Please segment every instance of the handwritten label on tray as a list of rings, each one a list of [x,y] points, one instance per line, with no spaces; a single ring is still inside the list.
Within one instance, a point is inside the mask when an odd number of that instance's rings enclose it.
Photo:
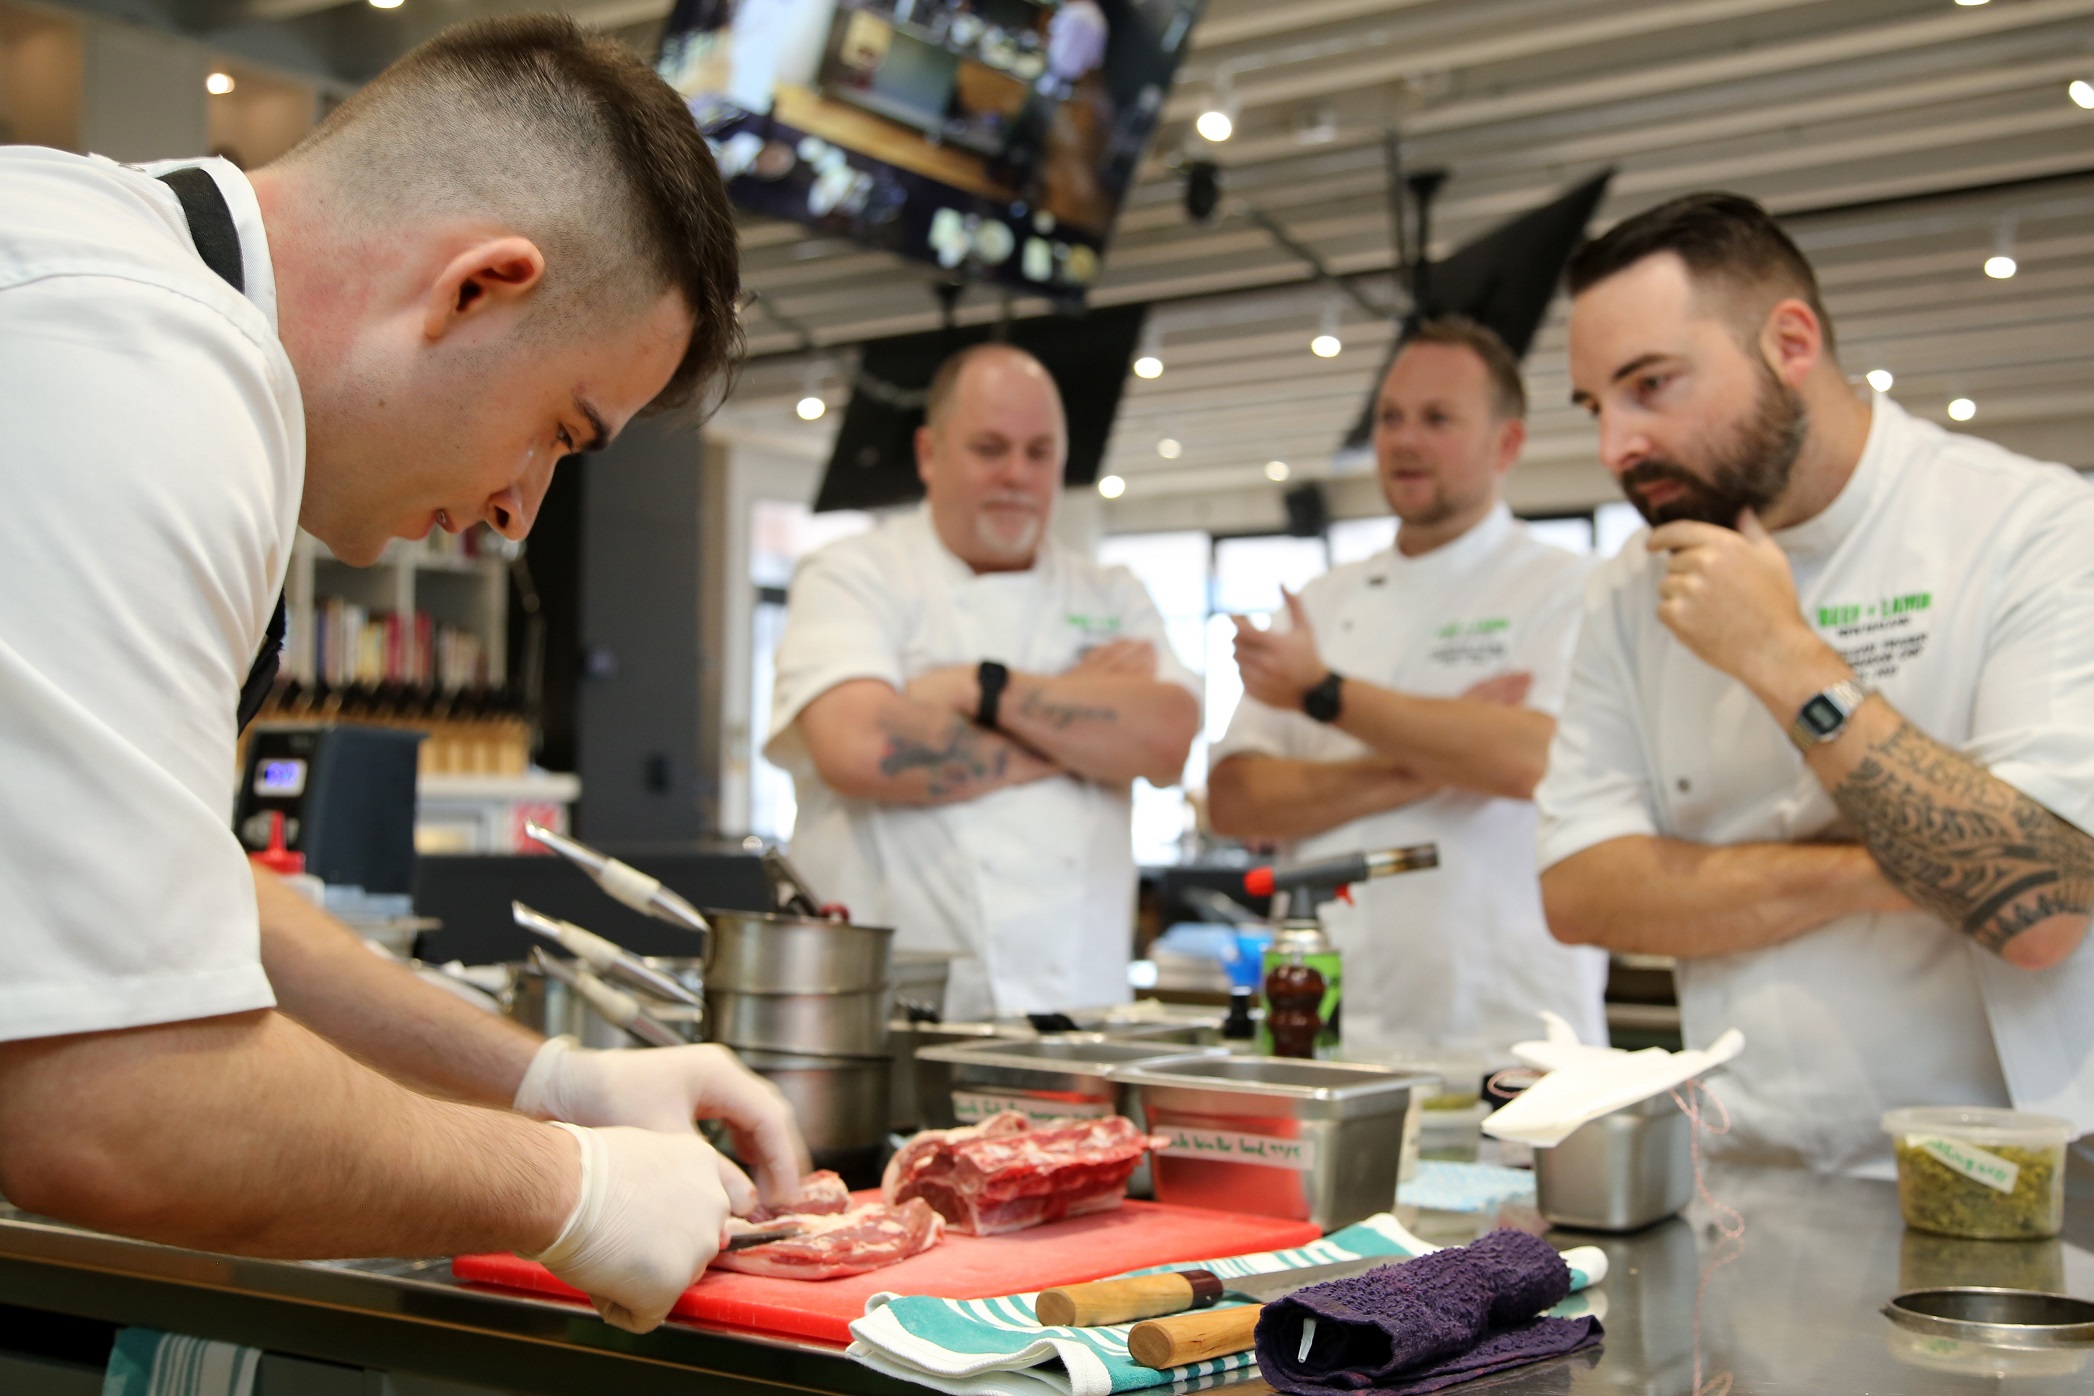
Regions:
[[[1169,1143],[1157,1152],[1166,1157],[1236,1162],[1307,1172],[1316,1168],[1316,1145],[1314,1140],[1283,1139],[1221,1131],[1168,1127],[1159,1127],[1154,1131],[1168,1138]]]
[[[1035,1122],[1074,1118],[1101,1118],[1114,1112],[1109,1101],[1072,1101],[955,1090],[952,1094],[954,1116],[962,1123],[975,1123],[1003,1111],[1016,1111]]]

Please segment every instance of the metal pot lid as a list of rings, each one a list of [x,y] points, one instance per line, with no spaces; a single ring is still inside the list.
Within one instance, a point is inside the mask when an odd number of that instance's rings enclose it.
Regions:
[[[1943,1287],[1909,1291],[1888,1302],[1881,1311],[1893,1322],[1914,1332],[1989,1346],[2024,1349],[2094,1346],[2094,1301],[2038,1291],[1985,1287]]]

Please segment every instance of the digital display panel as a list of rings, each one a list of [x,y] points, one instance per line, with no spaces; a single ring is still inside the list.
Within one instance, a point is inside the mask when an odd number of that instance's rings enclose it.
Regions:
[[[258,763],[254,780],[254,794],[261,797],[294,797],[303,794],[307,775],[307,762],[301,758],[263,759]]]
[[[657,70],[685,97],[714,151],[733,199],[752,211],[789,219],[970,276],[1075,300],[1096,280],[1113,223],[1158,119],[1204,0],[677,0],[662,41]]]

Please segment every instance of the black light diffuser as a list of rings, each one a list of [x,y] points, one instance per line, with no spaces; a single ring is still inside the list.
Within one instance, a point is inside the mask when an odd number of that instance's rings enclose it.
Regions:
[[[1371,442],[1376,398],[1390,366],[1420,320],[1449,315],[1463,315],[1497,332],[1517,358],[1524,359],[1546,315],[1568,261],[1585,237],[1585,230],[1605,194],[1614,172],[1610,168],[1546,205],[1522,214],[1424,269],[1422,296],[1416,309],[1405,320],[1375,378],[1362,413],[1344,440],[1342,450],[1360,450]]]
[[[816,511],[876,508],[912,502],[924,494],[915,464],[914,434],[923,421],[923,397],[939,364],[959,350],[997,337],[1038,357],[1056,381],[1067,413],[1069,448],[1063,479],[1070,486],[1094,483],[1146,317],[1146,305],[1093,310],[1079,317],[1048,316],[992,326],[933,331],[870,341],[863,346],[860,367],[814,507]]]

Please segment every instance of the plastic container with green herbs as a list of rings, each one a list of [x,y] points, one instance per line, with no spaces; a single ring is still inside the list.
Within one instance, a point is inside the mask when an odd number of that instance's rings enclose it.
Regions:
[[[1893,1110],[1883,1115],[1883,1127],[1893,1137],[1901,1209],[1907,1226],[1944,1235],[1987,1240],[2042,1239],[2058,1235],[2063,1223],[2065,1151],[2076,1132],[2068,1120],[2004,1109],[1973,1107],[1928,1107]]]

